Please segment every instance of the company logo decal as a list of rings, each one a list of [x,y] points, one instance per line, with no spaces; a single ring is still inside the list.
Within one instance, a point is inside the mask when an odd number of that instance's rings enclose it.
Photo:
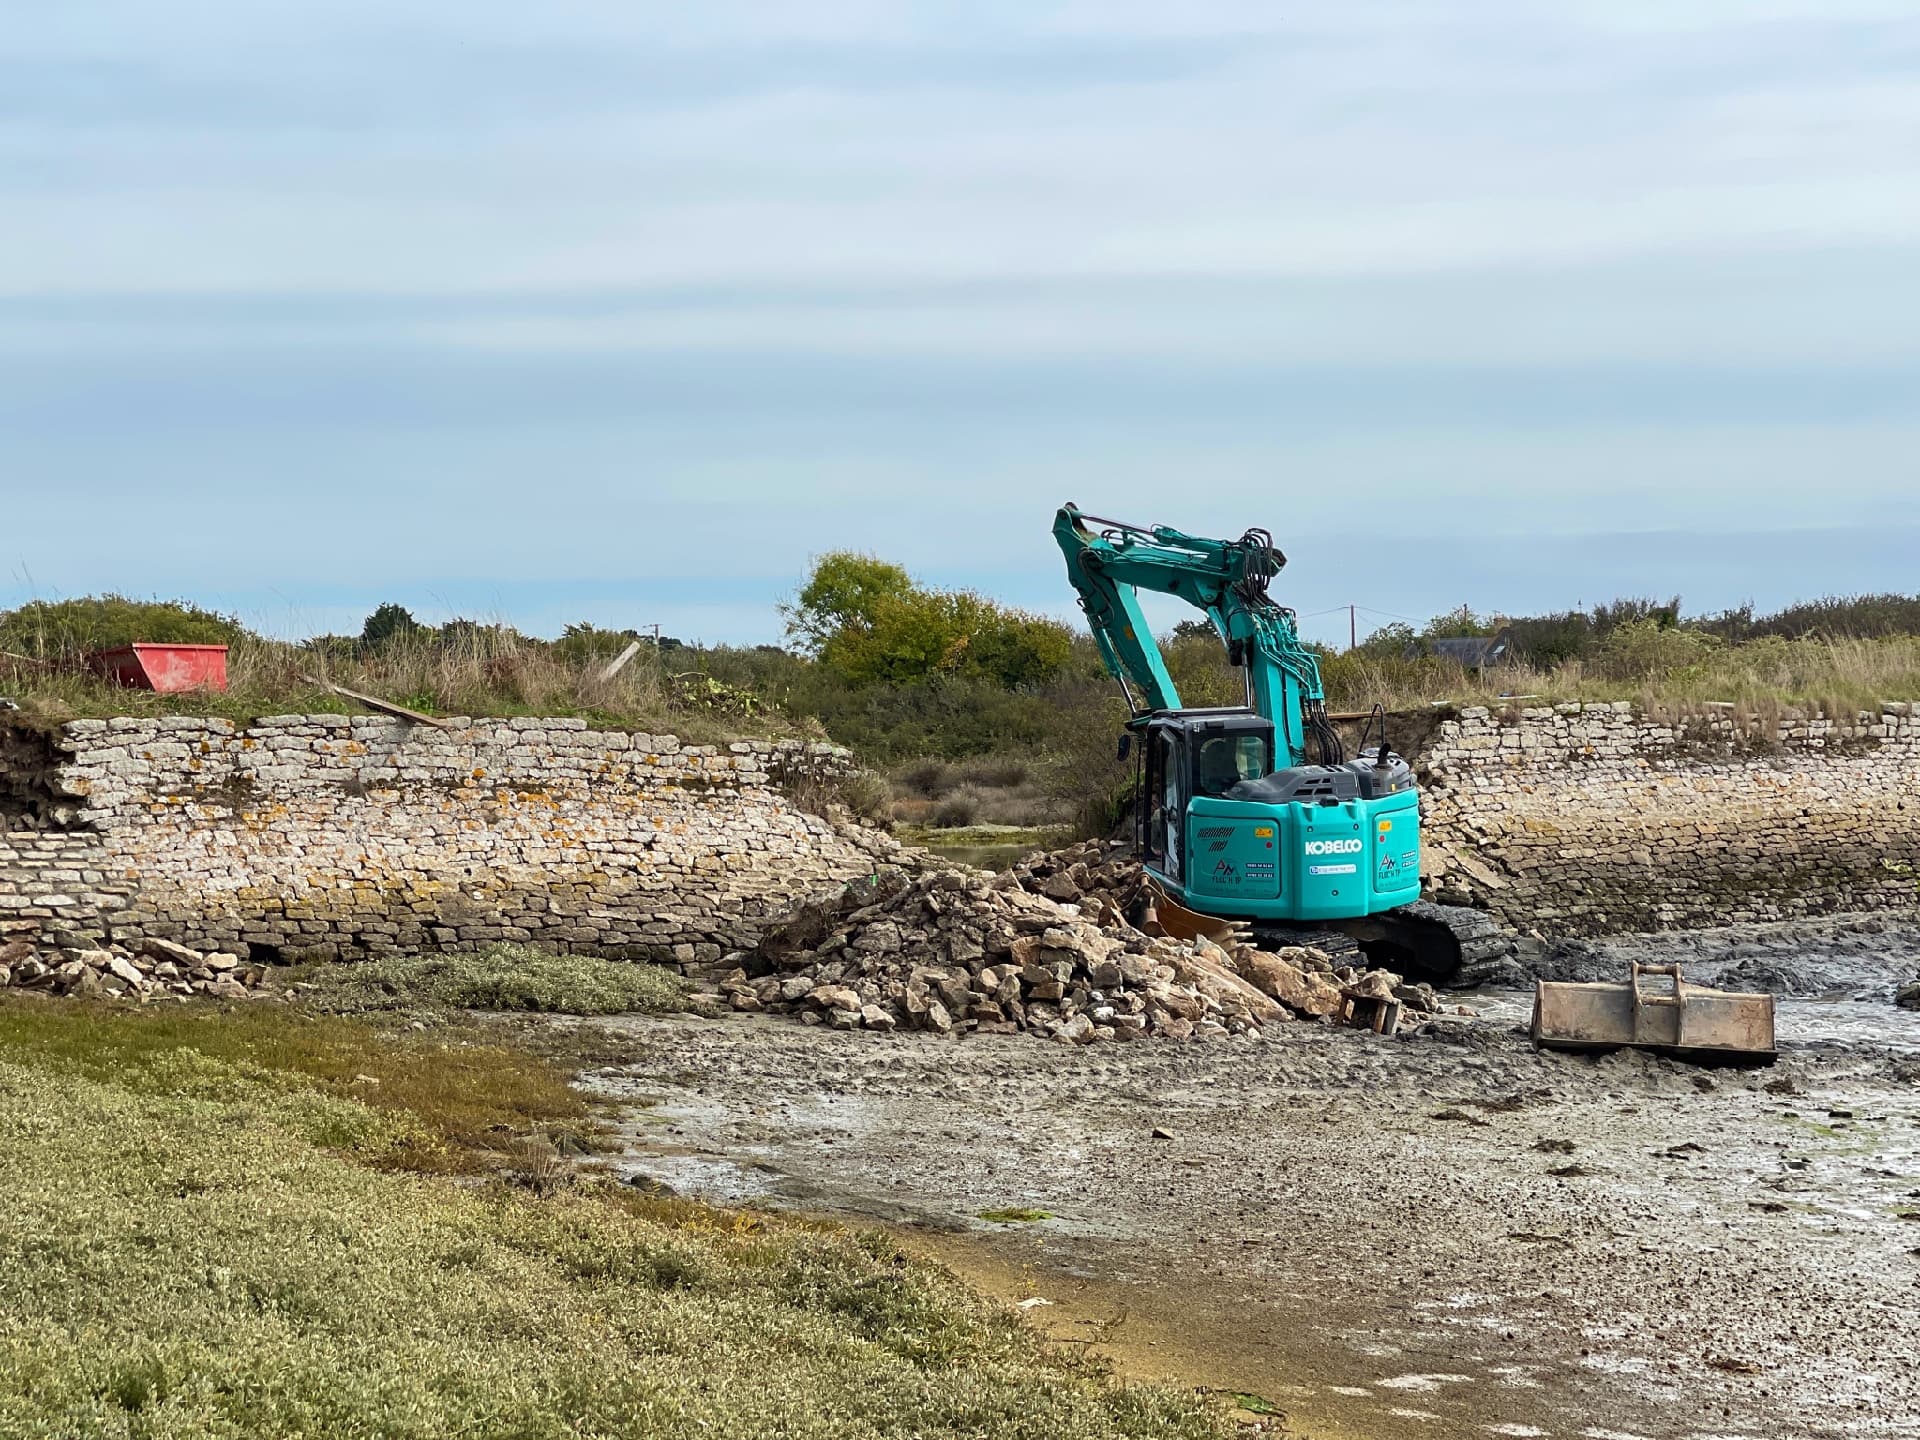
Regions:
[[[1363,842],[1357,838],[1342,840],[1310,841],[1305,844],[1305,854],[1310,856],[1319,855],[1358,854],[1364,849]]]

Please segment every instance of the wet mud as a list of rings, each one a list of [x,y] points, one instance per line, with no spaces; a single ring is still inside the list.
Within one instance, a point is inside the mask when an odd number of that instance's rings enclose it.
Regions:
[[[1911,930],[1835,959],[1851,980],[1779,1002],[1780,1061],[1766,1069],[1703,1069],[1658,1056],[1537,1054],[1524,1038],[1525,994],[1459,995],[1478,1012],[1396,1040],[1302,1023],[1273,1027],[1262,1040],[1066,1047],[1019,1036],[962,1039],[835,1032],[762,1017],[590,1021],[594,1052],[618,1058],[584,1082],[619,1107],[626,1174],[716,1201],[764,1203],[880,1221],[1010,1303],[1057,1339],[1103,1350],[1130,1375],[1209,1386],[1242,1398],[1246,1422],[1306,1436],[1582,1436],[1591,1440],[1920,1434],[1920,1016],[1873,997],[1879,974],[1906,966]],[[1726,970],[1774,953],[1763,948],[1718,957]]]

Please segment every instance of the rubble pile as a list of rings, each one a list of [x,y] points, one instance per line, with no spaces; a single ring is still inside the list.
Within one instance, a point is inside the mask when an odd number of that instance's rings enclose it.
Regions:
[[[53,994],[118,998],[141,1003],[200,995],[243,1000],[260,995],[266,970],[227,952],[204,953],[166,939],[150,938],[121,943],[71,935],[48,943],[25,937],[0,942],[0,989],[9,986],[42,990]]]
[[[1340,1020],[1359,1006],[1372,1015],[1383,1002],[1423,1015],[1441,1008],[1430,987],[1407,984],[1390,972],[1339,967],[1321,950],[1294,945],[1275,951],[1150,934],[1127,921],[1125,901],[1138,873],[1096,845],[1045,858],[994,876],[967,870],[884,871],[806,903],[754,950],[732,955],[714,977],[720,996],[736,1010],[795,1013],[802,1022],[852,1029],[1031,1034],[1080,1043],[1159,1036],[1181,1039],[1247,1034],[1299,1019]]]
[[[1034,853],[1017,861],[1011,869],[1026,890],[1063,903],[1078,903],[1092,895],[1126,915],[1132,915],[1144,889],[1144,873],[1127,845],[1091,840],[1061,849]]]

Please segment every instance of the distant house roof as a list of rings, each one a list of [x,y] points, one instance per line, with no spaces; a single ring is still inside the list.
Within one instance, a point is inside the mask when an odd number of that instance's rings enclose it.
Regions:
[[[1499,664],[1508,656],[1511,648],[1511,633],[1504,629],[1491,636],[1453,637],[1411,642],[1407,648],[1408,659],[1426,653],[1453,660],[1464,667],[1483,670]]]

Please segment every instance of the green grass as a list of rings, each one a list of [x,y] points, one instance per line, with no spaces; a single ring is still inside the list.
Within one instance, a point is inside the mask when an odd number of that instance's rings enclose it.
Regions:
[[[225,1013],[203,1005],[132,1010],[0,992],[0,1057],[46,1070],[112,1083],[121,1093],[163,1101],[269,1102],[310,1117],[309,1139],[337,1138],[337,1147],[379,1167],[433,1172],[478,1170],[517,1139],[579,1132],[588,1125],[588,1106],[548,1061],[501,1044],[491,1035],[444,1028],[422,1033],[280,1007],[252,1006]]]
[[[1677,643],[1642,654],[1540,667],[1518,665],[1476,674],[1439,660],[1404,660],[1360,650],[1321,659],[1330,709],[1364,709],[1379,700],[1392,712],[1438,703],[1504,705],[1507,694],[1535,697],[1533,703],[1629,701],[1650,714],[1681,717],[1703,714],[1715,706],[1731,705],[1736,713],[1771,721],[1788,707],[1849,720],[1858,712],[1876,713],[1882,702],[1920,699],[1920,638],[1893,636],[1868,639],[1767,637],[1732,646],[1689,631],[1664,632]]]
[[[1117,1385],[1094,1361],[1047,1347],[1003,1308],[980,1299],[944,1271],[909,1260],[884,1236],[646,1197],[604,1181],[564,1185],[544,1197],[491,1179],[478,1184],[357,1163],[442,1135],[443,1112],[394,1102],[400,1079],[436,1052],[434,1042],[385,1033],[366,1020],[303,1017],[284,1008],[229,1014],[186,1010],[169,1017],[0,999],[0,1433],[10,1437],[568,1437],[1197,1437],[1221,1434],[1217,1412],[1195,1395]],[[346,1063],[384,1072],[378,1087],[340,1078]],[[508,1098],[482,1072],[467,1074],[488,1105]]]
[[[308,1002],[340,1014],[430,1007],[582,1015],[686,1011],[693,988],[680,974],[656,965],[550,952],[531,945],[499,944],[479,952],[397,957],[327,965],[307,973]]]
[[[974,825],[965,827],[945,828],[934,826],[896,826],[895,834],[903,843],[919,845],[964,846],[992,846],[1018,844],[1029,844],[1037,848],[1050,844],[1067,843],[1071,833],[1062,827],[1044,826]]]

